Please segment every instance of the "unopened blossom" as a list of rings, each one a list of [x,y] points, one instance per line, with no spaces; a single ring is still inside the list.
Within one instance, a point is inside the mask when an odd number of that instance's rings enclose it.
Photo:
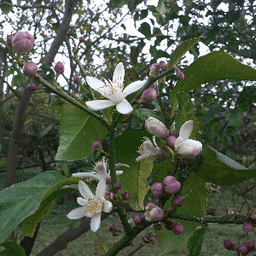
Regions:
[[[35,63],[31,61],[32,62],[26,62],[23,67],[23,70],[24,74],[30,77],[34,77],[37,73],[37,67]]]
[[[26,31],[22,31],[15,34],[15,35],[12,40],[12,44],[15,51],[21,54],[24,54],[28,52],[33,46],[34,42],[34,38],[31,34]]]
[[[135,214],[134,216],[133,214],[132,220],[133,218],[133,222],[137,225],[138,225],[142,224],[144,220],[143,219],[141,215],[139,214]]]
[[[163,187],[162,183],[156,182],[150,187],[150,189],[153,195],[157,196],[161,195],[161,194],[163,191]]]
[[[27,90],[30,92],[33,92],[37,90],[40,90],[41,88],[32,83],[31,83],[27,86]]]
[[[250,252],[255,250],[255,246],[253,242],[253,241],[250,240],[246,242],[247,248],[249,253]]]
[[[168,137],[167,138],[167,142],[168,146],[172,149],[174,149],[175,141],[176,141],[176,137],[172,135]]]
[[[159,63],[153,63],[150,68],[149,76],[153,78],[157,76],[162,73],[162,72],[167,70],[168,65],[162,61]]]
[[[162,139],[165,140],[170,136],[170,132],[167,128],[161,121],[156,118],[152,117],[149,117],[145,122],[145,127],[149,133]]]
[[[249,252],[248,247],[246,243],[240,243],[237,248],[237,250],[236,248],[237,252],[242,253],[242,255],[248,255]]]
[[[235,250],[235,246],[234,242],[233,242],[230,240],[224,240],[223,243],[224,247],[228,250],[233,250],[234,251]]]
[[[78,197],[77,200],[78,203],[81,207],[75,209],[70,212],[67,216],[69,219],[79,219],[84,217],[91,218],[90,225],[91,231],[95,232],[99,229],[101,221],[101,215],[102,211],[106,212],[107,213],[111,212],[113,208],[113,206],[111,202],[106,200],[104,197],[106,190],[106,183],[103,179],[99,181],[99,182],[96,189],[96,194],[94,195],[86,183],[82,181],[79,181],[78,186],[79,191],[82,197]]]
[[[256,214],[254,213],[250,213],[248,217],[250,221],[253,221],[254,220],[255,222],[256,218]]]
[[[124,200],[128,200],[130,198],[130,194],[127,192],[123,192],[121,195],[122,199]]]
[[[202,150],[202,146],[201,142],[195,140],[189,139],[190,134],[191,135],[194,125],[193,119],[188,121],[186,121],[181,127],[179,132],[179,136],[176,140],[174,146],[174,147],[178,154],[179,154],[186,157],[192,158],[197,156]]]
[[[144,137],[144,140],[141,146],[140,146],[138,151],[137,151],[140,155],[140,156],[136,158],[137,163],[138,162],[143,161],[151,157],[156,157],[156,156],[160,157],[164,152],[163,150],[158,147],[155,140],[155,136],[153,136],[153,143],[148,139],[150,138]]]
[[[145,90],[144,90],[142,94],[140,99],[136,102],[141,103],[150,103],[154,101],[157,97],[157,90],[153,88],[149,88]]]
[[[169,194],[174,194],[178,192],[181,188],[181,185],[179,181],[173,181],[173,182],[165,186],[164,185],[164,189],[165,193],[171,195]]]
[[[158,221],[162,220],[165,216],[165,212],[161,208],[156,205],[152,203],[148,203],[145,208],[146,211],[144,213],[145,220],[149,222]]]
[[[173,176],[166,176],[163,181],[163,184],[166,186],[171,184],[175,181],[177,181],[177,179]]]
[[[102,143],[100,141],[96,140],[94,140],[91,145],[91,147],[93,150],[97,150],[102,149]]]
[[[56,81],[58,79],[59,75],[64,73],[64,64],[62,62],[58,61],[55,66],[54,69],[56,73]]]
[[[88,101],[85,103],[88,108],[95,111],[102,110],[109,107],[116,105],[117,111],[122,114],[130,114],[133,109],[131,105],[125,98],[129,95],[138,90],[141,89],[146,82],[146,80],[133,82],[124,88],[124,81],[125,71],[124,66],[121,61],[116,67],[114,71],[113,77],[113,81],[105,79],[102,81],[96,78],[89,76],[86,77],[86,80],[89,86],[100,93],[109,100],[98,100]]]
[[[182,205],[183,201],[183,197],[179,195],[177,196],[175,196],[172,201],[172,206],[176,207],[180,207]]]
[[[12,40],[14,36],[15,35],[7,35],[7,45],[11,47],[12,47]]]
[[[73,78],[75,84],[79,84],[81,80],[80,81],[80,77],[76,74],[75,75],[74,73]]]
[[[248,223],[244,223],[243,226],[243,228],[244,232],[248,232],[252,230],[253,226],[252,228],[252,224]]]
[[[182,235],[184,232],[184,228],[182,224],[176,221],[172,223],[172,231],[173,231],[175,235]]]
[[[184,80],[185,77],[183,72],[179,69],[177,69],[176,72],[176,76],[177,80]]]

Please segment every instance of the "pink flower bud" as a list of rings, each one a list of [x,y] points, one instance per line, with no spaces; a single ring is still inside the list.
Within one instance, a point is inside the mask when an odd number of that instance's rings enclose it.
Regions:
[[[148,132],[164,140],[166,140],[169,135],[170,137],[170,132],[163,123],[159,120],[153,117],[149,117],[145,122],[145,126]]]
[[[173,231],[175,235],[182,235],[184,232],[184,227],[180,223],[175,221],[175,222],[172,223],[172,231]]]
[[[40,90],[41,88],[32,83],[27,86],[27,90],[30,92],[33,92],[37,90]]]
[[[127,192],[123,192],[121,195],[123,199],[124,200],[128,200],[130,198],[130,194]]]
[[[184,80],[185,76],[184,76],[183,72],[180,71],[180,69],[177,69],[176,74],[177,72],[176,76],[177,80]]]
[[[254,213],[250,213],[248,217],[250,221],[256,220],[256,214]]]
[[[157,196],[161,195],[161,194],[163,191],[163,187],[162,183],[156,182],[150,187],[152,188],[150,188],[153,194],[153,195]]]
[[[151,65],[150,69],[149,76],[153,78],[158,75],[160,74],[167,69],[168,65],[163,62],[159,62],[161,63],[155,63]]]
[[[155,236],[151,236],[149,239],[149,241],[153,244],[157,243],[156,242],[156,237]]]
[[[174,145],[176,140],[176,137],[172,135],[168,137],[167,140],[167,144],[173,149],[174,149]]]
[[[183,197],[179,195],[177,197],[176,195],[173,199],[172,204],[174,207],[180,207],[182,205],[183,201]]]
[[[237,248],[237,252],[244,254],[242,255],[247,255],[248,251],[249,253],[248,248],[246,243],[240,243]]]
[[[7,44],[8,46],[12,46],[12,40],[14,36],[12,35],[7,35]]]
[[[138,103],[149,103],[153,102],[156,98],[157,97],[157,93],[156,89],[152,88],[147,88],[149,89],[144,90],[141,97],[138,101]]]
[[[84,37],[80,37],[80,41],[79,39],[80,43],[81,43],[85,42],[85,38]]]
[[[164,192],[165,190],[166,194],[174,194],[178,192],[181,188],[181,185],[179,181],[173,181],[173,183],[169,184],[164,187]]]
[[[166,178],[165,176],[163,183],[165,186],[170,184],[174,182],[172,181],[177,181],[175,177],[171,176],[167,176]]]
[[[28,52],[33,47],[34,41],[34,37],[26,31],[24,32],[19,32],[13,37],[12,42],[13,47],[15,51],[21,54],[24,54]]]
[[[112,201],[114,200],[115,196],[116,195],[112,192],[108,191],[105,192],[107,199],[107,200]]]
[[[150,202],[146,205],[145,209],[147,210],[152,207],[152,208],[155,207],[159,207],[155,204]]]
[[[252,230],[252,224],[248,223],[244,223],[243,226],[243,228],[244,232],[248,232]]]
[[[94,150],[98,150],[102,148],[102,143],[100,141],[96,140],[94,140],[91,145],[91,148]]]
[[[159,221],[163,219],[165,215],[164,209],[163,211],[160,207],[155,207],[157,208],[153,208],[149,213],[149,214],[152,219],[150,220],[147,221]]]
[[[228,250],[235,250],[235,244],[230,240],[224,240],[223,243],[224,247]]]
[[[255,250],[255,246],[253,242],[253,241],[250,240],[246,242],[247,248],[249,253],[250,252]]]
[[[121,187],[120,183],[114,183],[113,186],[114,189],[117,190],[121,189]]]
[[[134,223],[137,225],[139,225],[143,223],[143,219],[141,215],[137,214],[135,214],[132,218]]]
[[[26,62],[24,65],[23,70],[24,74],[30,77],[34,77],[37,73],[37,67],[35,63],[33,62]]]
[[[80,77],[76,74],[73,75],[74,82],[75,84],[79,84],[80,82]]]
[[[161,223],[157,223],[153,226],[155,230],[160,230],[161,228]]]
[[[58,61],[55,66],[54,69],[56,73],[56,80],[57,80],[60,74],[64,73],[64,64],[62,62]]]

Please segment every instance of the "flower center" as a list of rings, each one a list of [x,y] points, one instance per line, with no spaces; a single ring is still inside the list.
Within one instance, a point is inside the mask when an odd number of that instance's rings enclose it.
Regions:
[[[123,92],[123,84],[120,83],[118,78],[118,81],[113,81],[113,82],[106,80],[105,81],[105,96],[110,99],[110,100],[116,104],[120,103],[125,98],[125,94]]]
[[[92,197],[93,198],[89,198],[88,201],[87,205],[84,207],[83,211],[86,213],[90,214],[94,214],[96,212],[100,212],[102,207],[102,205],[101,201],[97,199]]]

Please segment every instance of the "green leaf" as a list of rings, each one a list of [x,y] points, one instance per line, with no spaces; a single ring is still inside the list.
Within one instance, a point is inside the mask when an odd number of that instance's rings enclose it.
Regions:
[[[183,196],[187,194],[190,189],[192,191],[188,195],[184,200],[182,206],[177,209],[177,213],[182,215],[202,217],[205,216],[207,204],[206,203],[207,197],[205,185],[205,182],[194,173],[191,173],[187,180],[185,182],[182,187],[181,195]],[[162,224],[161,230],[155,231],[161,255],[165,254],[178,249],[185,247],[188,240],[190,236],[196,228],[200,224],[192,221],[188,221],[179,219],[175,219],[183,225],[184,229],[184,233],[181,235],[175,235],[172,231],[168,230]],[[167,204],[170,205],[172,200],[171,198]]]
[[[109,248],[107,244],[101,236],[96,232],[95,233],[96,235],[99,243],[100,245],[101,250],[104,255],[109,249]]]
[[[4,76],[7,77],[15,72],[14,71],[13,69],[9,69],[5,71]]]
[[[26,253],[22,246],[21,246],[15,242],[11,241],[5,241],[4,243],[0,244],[0,246],[2,246],[6,248],[7,248],[7,249],[1,252],[0,255],[1,256],[26,256]]]
[[[0,7],[2,11],[4,14],[8,14],[12,9],[12,0],[1,0],[0,3]]]
[[[169,68],[177,63],[185,53],[191,49],[200,39],[200,37],[196,37],[198,38],[192,38],[185,41],[178,46],[175,50],[171,56],[170,60],[168,64],[168,68]]]
[[[200,255],[203,241],[205,233],[206,233],[208,227],[206,224],[195,231],[190,237],[188,241],[188,256],[196,256]]]
[[[17,86],[18,87],[22,85],[22,82],[21,77],[22,79],[25,78],[22,74],[22,76],[16,75],[14,76],[13,76],[11,84],[13,88],[14,87]]]
[[[138,28],[139,32],[141,32],[149,41],[151,37],[151,29],[150,25],[146,22],[143,22],[140,26],[139,30]]]
[[[95,140],[102,141],[107,133],[107,129],[97,120],[88,114],[69,103],[67,103],[62,111],[59,123],[60,123],[60,144],[56,156],[56,160],[76,160],[85,158],[92,154],[93,150],[91,147],[91,143]]]
[[[230,186],[235,184],[240,183],[250,178],[256,177],[256,169],[248,169],[240,164],[236,162],[232,159],[219,152],[207,145],[203,149],[202,153],[203,157],[203,161],[198,167],[196,173],[203,179],[207,182],[210,182],[218,185],[225,186]]]
[[[150,109],[143,108],[140,108],[133,110],[132,114],[134,115],[143,121],[145,121],[150,117],[156,117],[155,112],[154,110]]]
[[[248,66],[242,64],[227,54],[223,52],[212,52],[197,59],[184,71],[185,79],[183,80],[179,80],[174,88],[173,92],[184,91],[189,91],[205,83],[210,82],[216,81],[224,79],[247,80],[256,81],[256,70]]]
[[[125,132],[121,135],[117,137],[115,141],[116,155],[116,164],[118,162],[127,164],[130,166],[120,177],[120,181],[122,185],[122,191],[129,192],[130,194],[130,199],[127,201],[132,208],[136,210],[144,209],[143,201],[147,193],[149,188],[146,184],[148,176],[150,175],[153,167],[154,158],[150,158],[144,161],[140,162],[136,162],[135,160],[139,155],[137,151],[139,147],[142,143],[141,139],[145,136],[148,136],[148,132],[144,130],[130,130]]]
[[[40,206],[35,213],[24,220],[22,224],[22,228],[24,235],[32,237],[33,236],[36,229],[37,224],[41,221],[46,214],[48,214],[54,205],[55,201],[56,198],[67,191],[71,190],[74,188],[70,188],[60,189],[61,187],[66,185],[77,184],[79,180],[78,178],[65,178],[59,182],[49,188],[44,194],[41,200],[40,205]]]
[[[39,207],[41,199],[44,195],[47,190],[57,182],[61,181],[64,177],[56,172],[48,171],[40,174],[22,183],[19,183],[1,191],[0,192],[0,209],[1,213],[0,218],[0,243],[4,242],[15,228],[26,218],[32,214],[36,212]]]

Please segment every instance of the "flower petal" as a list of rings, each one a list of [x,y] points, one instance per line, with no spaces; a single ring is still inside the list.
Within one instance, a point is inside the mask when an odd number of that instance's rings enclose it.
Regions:
[[[87,179],[85,178],[90,178],[95,180],[99,180],[99,178],[96,174],[83,172],[76,172],[78,173],[73,173],[72,176],[74,177],[83,178]]]
[[[103,210],[106,214],[107,213],[111,212],[113,208],[113,204],[109,201],[105,201],[104,203],[103,201]]]
[[[77,197],[77,203],[82,206],[83,206],[87,205],[88,201],[88,200],[81,197]]]
[[[123,174],[123,171],[119,170],[116,171],[116,176],[119,176]]]
[[[89,101],[85,102],[86,106],[90,109],[94,111],[102,110],[104,109],[115,105],[116,104],[109,100],[91,100],[93,101]]]
[[[124,77],[125,73],[124,67],[122,62],[118,63],[114,71],[113,76],[113,83],[118,84],[121,86],[123,86]]]
[[[193,130],[194,124],[193,120],[188,120],[190,121],[186,121],[181,127],[179,132],[179,136],[183,138],[185,140],[187,140],[192,132]]]
[[[116,108],[119,113],[124,114],[130,114],[133,110],[133,109],[130,103],[125,99],[124,100],[116,105]]]
[[[105,96],[105,86],[104,82],[103,82],[100,80],[96,78],[90,76],[86,76],[86,80],[90,87],[95,90],[99,92],[103,95]]]
[[[80,207],[78,208],[77,208],[71,211],[67,216],[69,219],[79,219],[84,217],[85,215],[83,211],[83,208],[85,207]]]
[[[106,183],[105,179],[100,179],[100,180],[97,186],[96,191],[96,197],[98,198],[102,198],[104,195],[106,191]]]
[[[101,221],[101,213],[97,213],[99,214],[94,214],[96,215],[92,216],[90,223],[90,227],[93,232],[95,232],[99,229]]]
[[[144,81],[137,81],[133,82],[127,86],[125,88],[123,91],[123,92],[126,96],[129,95],[134,92],[142,88],[146,82],[146,80],[142,80]]]
[[[90,199],[88,198],[94,197],[94,195],[86,183],[80,180],[78,184],[78,189],[80,193],[85,199]]]

